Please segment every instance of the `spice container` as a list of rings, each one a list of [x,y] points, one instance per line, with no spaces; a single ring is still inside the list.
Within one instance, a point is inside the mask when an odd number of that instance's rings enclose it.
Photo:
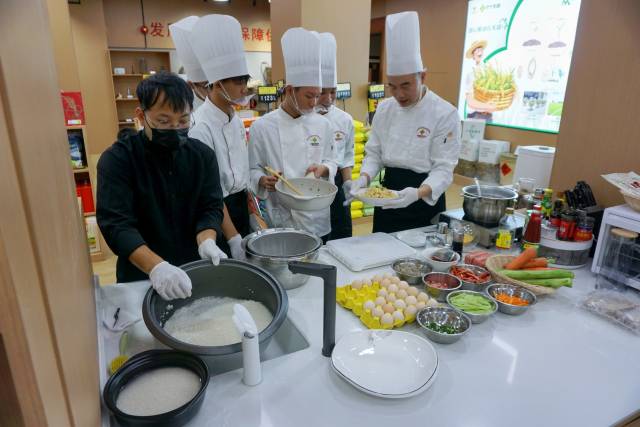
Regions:
[[[575,227],[576,221],[575,215],[569,212],[566,212],[561,215],[561,222],[557,232],[557,238],[560,240],[568,241],[573,239],[573,235],[575,231]]]
[[[593,231],[595,219],[591,217],[586,216],[581,218],[577,224],[576,229],[574,236],[574,241],[588,241],[592,239],[593,235]]]

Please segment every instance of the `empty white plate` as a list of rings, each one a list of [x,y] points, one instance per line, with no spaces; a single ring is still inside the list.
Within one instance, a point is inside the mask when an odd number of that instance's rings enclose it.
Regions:
[[[413,396],[425,391],[431,386],[436,377],[438,366],[438,359],[436,351],[432,344],[420,336],[407,332],[392,330],[367,330],[350,333],[342,337],[336,345],[332,354],[332,367],[341,377],[358,389],[368,394],[385,398],[403,398]]]
[[[420,248],[424,247],[426,244],[426,234],[422,232],[413,230],[407,230],[398,233],[397,238],[411,247]]]

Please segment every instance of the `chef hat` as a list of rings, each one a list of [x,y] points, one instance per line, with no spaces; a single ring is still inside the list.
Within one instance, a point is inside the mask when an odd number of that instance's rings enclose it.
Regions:
[[[200,18],[194,27],[190,39],[195,53],[200,62],[208,81],[212,83],[228,78],[249,75],[247,67],[240,24],[233,16],[212,14]]]
[[[337,47],[336,40],[333,34],[329,33],[320,33],[321,47],[321,65],[322,87],[325,88],[333,88],[337,87],[337,68],[336,63]]]
[[[199,19],[197,16],[189,16],[169,26],[171,37],[176,48],[177,53],[180,60],[183,64],[188,80],[195,82],[208,81],[193,50],[190,41],[190,36],[193,28]]]
[[[385,37],[386,41],[387,75],[393,76],[410,74],[420,72],[424,70],[421,57],[420,48],[420,31],[418,15],[415,11],[387,15],[386,20],[386,28]]]
[[[309,31],[303,28],[298,27],[287,30],[282,36],[281,41],[286,73],[286,84],[296,87],[310,86],[311,87],[322,87],[321,72],[321,44],[319,35],[315,32]]]

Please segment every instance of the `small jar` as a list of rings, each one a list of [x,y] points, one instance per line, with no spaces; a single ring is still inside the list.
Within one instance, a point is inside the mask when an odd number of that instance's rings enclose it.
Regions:
[[[559,240],[567,241],[573,239],[573,234],[575,230],[575,215],[568,213],[563,213],[561,216],[561,222],[556,235]]]
[[[586,216],[580,219],[577,224],[576,229],[574,236],[574,241],[588,241],[592,239],[593,235],[594,222],[595,222],[594,218]]]

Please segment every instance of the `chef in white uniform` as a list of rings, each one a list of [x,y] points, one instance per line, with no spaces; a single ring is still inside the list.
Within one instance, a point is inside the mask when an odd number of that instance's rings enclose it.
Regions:
[[[206,97],[206,92],[207,79],[193,50],[190,42],[190,38],[193,27],[198,21],[200,17],[194,16],[189,16],[169,26],[171,37],[175,45],[178,57],[182,63],[187,77],[187,82],[194,92],[194,97],[193,110],[195,111],[204,101]]]
[[[457,163],[460,149],[460,122],[456,108],[427,88],[424,83],[426,73],[422,63],[420,51],[420,32],[417,12],[404,12],[387,16],[385,31],[388,87],[392,97],[379,104],[373,120],[360,177],[353,182],[351,193],[355,194],[359,189],[368,186],[373,178],[385,167],[383,186],[399,192],[400,197],[381,208],[375,208],[373,231],[392,232],[429,225],[432,217],[445,210],[445,198],[444,193],[452,181],[454,168]]]
[[[266,166],[281,171],[286,178],[299,178],[313,172],[315,177],[333,182],[337,167],[333,150],[333,130],[329,121],[315,112],[314,108],[321,93],[321,52],[319,34],[300,28],[292,28],[285,32],[281,41],[286,73],[285,99],[279,108],[256,120],[250,128],[249,159],[251,170],[251,188],[259,198],[266,199],[266,209],[271,227],[293,227],[314,233],[326,241],[331,230],[329,207],[316,211],[304,211],[290,210],[281,203],[275,190],[276,179],[267,175],[259,165]]]
[[[352,237],[352,224],[349,203],[345,204],[345,196],[350,192],[352,171],[354,164],[354,129],[352,116],[335,106],[337,91],[337,67],[336,62],[337,46],[335,36],[330,33],[320,33],[321,47],[322,92],[315,110],[330,121],[333,127],[333,141],[338,169],[335,179],[335,183],[338,187],[338,192],[331,206],[331,229],[330,240]]]
[[[193,28],[191,36],[191,44],[209,83],[207,87],[207,96],[203,105],[199,107],[195,115],[195,124],[188,134],[192,138],[197,139],[214,150],[216,155],[224,201],[224,219],[222,225],[223,236],[218,236],[217,245],[228,255],[236,259],[245,260],[245,253],[241,246],[242,238],[250,233],[247,187],[249,183],[249,169],[246,133],[242,120],[237,116],[234,105],[248,105],[249,99],[247,85],[249,78],[242,38],[241,26],[235,18],[225,15],[208,15],[201,18]]]

